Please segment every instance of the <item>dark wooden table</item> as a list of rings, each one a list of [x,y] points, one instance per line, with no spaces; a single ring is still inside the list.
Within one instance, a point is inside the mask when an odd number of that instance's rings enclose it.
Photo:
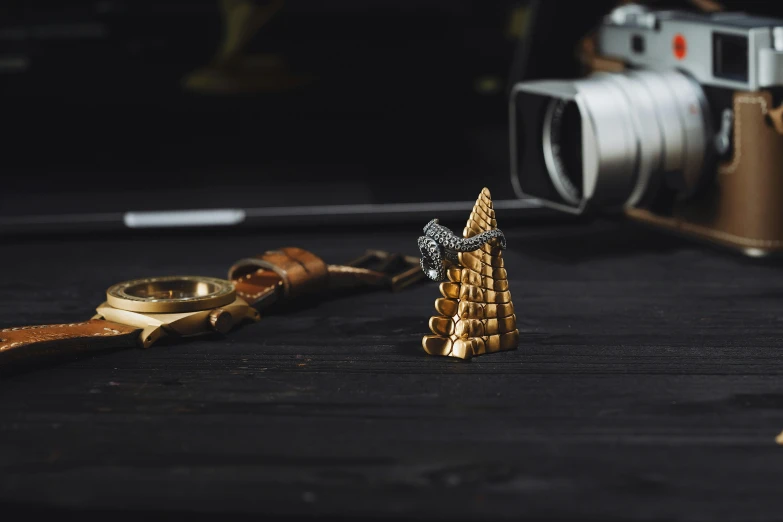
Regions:
[[[462,363],[424,356],[418,347],[438,292],[434,282],[397,294],[378,293],[349,297],[274,316],[226,336],[107,354],[1,378],[0,391],[0,513],[68,511],[103,519],[148,517],[153,514],[252,515],[450,519],[674,519],[762,520],[783,518],[783,448],[774,443],[783,423],[783,264],[754,262],[623,223],[596,223],[592,225],[531,226],[505,230],[509,243],[506,259],[522,340],[519,350]],[[135,277],[185,273],[221,276],[235,259],[289,243],[311,249],[333,263],[346,260],[368,247],[416,254],[417,228],[380,232],[179,235],[5,239],[0,249],[0,326],[76,321],[90,316],[109,284]]]

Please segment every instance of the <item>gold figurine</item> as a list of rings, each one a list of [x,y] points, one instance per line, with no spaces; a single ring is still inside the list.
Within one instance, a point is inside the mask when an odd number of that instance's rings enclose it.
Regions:
[[[519,335],[502,255],[506,244],[504,234],[498,229],[490,193],[487,188],[483,188],[474,206],[461,238],[434,219],[427,224],[419,241],[422,269],[432,280],[441,281],[440,290],[443,297],[435,300],[436,316],[430,317],[429,326],[433,334],[422,337],[422,346],[428,354],[468,359],[476,355],[516,349]]]

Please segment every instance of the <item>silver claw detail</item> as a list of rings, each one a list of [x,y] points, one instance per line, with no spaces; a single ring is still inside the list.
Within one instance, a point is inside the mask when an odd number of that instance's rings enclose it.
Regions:
[[[435,281],[446,281],[446,270],[447,262],[458,263],[458,252],[471,252],[477,250],[487,243],[496,240],[502,250],[506,248],[506,240],[502,231],[496,228],[468,238],[462,238],[453,233],[450,229],[439,224],[438,219],[432,219],[424,228],[424,235],[418,239],[418,244],[421,255],[421,266],[424,273],[431,279]]]

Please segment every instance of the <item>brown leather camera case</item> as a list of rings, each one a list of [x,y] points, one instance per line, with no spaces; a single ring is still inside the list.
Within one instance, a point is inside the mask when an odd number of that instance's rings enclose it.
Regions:
[[[739,249],[750,255],[762,255],[783,249],[783,135],[776,130],[770,118],[773,106],[771,95],[766,91],[734,93],[734,151],[732,160],[719,166],[715,182],[708,193],[697,198],[677,203],[670,217],[655,214],[643,209],[628,209],[627,214],[632,218]]]

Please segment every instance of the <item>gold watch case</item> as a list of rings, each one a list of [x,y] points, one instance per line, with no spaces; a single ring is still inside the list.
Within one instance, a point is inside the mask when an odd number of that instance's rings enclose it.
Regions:
[[[198,276],[167,276],[126,281],[112,286],[107,291],[107,300],[97,307],[97,315],[93,318],[100,318],[119,323],[142,328],[141,342],[145,349],[163,336],[187,337],[214,332],[226,333],[241,322],[249,319],[254,321],[259,319],[258,312],[237,296],[233,283],[222,279]]]
[[[107,303],[116,308],[129,311],[152,313],[168,313],[198,311],[221,306],[231,303],[237,298],[234,286],[230,281],[216,278],[193,276],[168,276],[134,280],[115,284],[107,290]]]

